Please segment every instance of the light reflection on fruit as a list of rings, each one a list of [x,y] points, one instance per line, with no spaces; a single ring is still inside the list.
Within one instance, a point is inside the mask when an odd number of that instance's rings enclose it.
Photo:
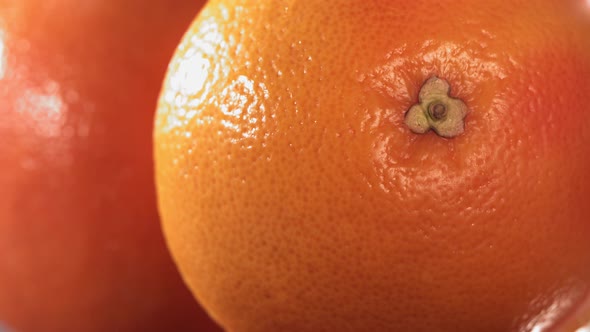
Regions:
[[[5,43],[4,38],[4,32],[1,28],[0,31],[0,81],[4,78],[6,67]]]

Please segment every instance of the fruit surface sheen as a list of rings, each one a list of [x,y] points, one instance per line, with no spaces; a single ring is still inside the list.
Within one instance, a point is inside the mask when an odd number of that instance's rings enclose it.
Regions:
[[[546,331],[570,315],[590,291],[590,116],[590,11],[583,1],[349,1],[212,1],[205,7],[182,42],[170,66],[160,100],[155,129],[155,155],[159,205],[166,237],[185,281],[212,316],[230,331]],[[433,133],[413,134],[404,123],[405,112],[416,103],[422,84],[434,75],[450,82],[452,97],[461,99],[468,107],[464,133],[449,140]]]
[[[165,245],[158,219],[153,178],[151,133],[154,109],[166,66],[180,38],[204,2],[189,0],[168,1],[162,0],[0,0],[0,321],[13,331],[31,332],[156,331],[217,331],[214,325],[201,310],[182,281]]]

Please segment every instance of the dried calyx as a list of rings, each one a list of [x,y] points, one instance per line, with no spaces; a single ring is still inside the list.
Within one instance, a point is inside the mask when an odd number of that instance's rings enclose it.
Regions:
[[[422,134],[427,132],[432,129],[440,136],[448,138],[452,138],[464,132],[464,119],[467,114],[467,108],[464,102],[459,99],[450,97],[450,84],[445,80],[434,76],[427,80],[422,87],[419,94],[419,103],[411,107],[406,113],[404,122],[410,129],[414,133]]]

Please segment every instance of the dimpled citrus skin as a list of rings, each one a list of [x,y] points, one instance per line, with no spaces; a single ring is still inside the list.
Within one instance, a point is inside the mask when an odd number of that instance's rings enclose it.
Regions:
[[[590,12],[583,1],[415,1],[369,0],[333,1],[212,1],[196,19],[171,63],[160,100],[155,129],[155,154],[158,197],[165,235],[185,281],[212,316],[229,331],[532,331],[565,318],[590,290],[590,117],[587,97],[590,93]],[[404,124],[404,113],[415,103],[423,82],[435,75],[450,82],[451,95],[464,101],[469,110],[463,134],[447,140],[431,132],[424,135],[413,134]]]
[[[178,0],[172,4],[166,0],[0,0],[0,325],[22,332],[82,332],[219,331],[193,298],[181,279],[164,242],[157,213],[153,175],[151,134],[154,110],[166,66],[177,44],[204,1]]]

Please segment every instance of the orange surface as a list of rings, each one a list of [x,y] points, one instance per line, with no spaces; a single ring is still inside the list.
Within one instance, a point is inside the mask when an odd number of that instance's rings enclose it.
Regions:
[[[158,221],[153,180],[151,134],[153,115],[166,66],[178,42],[203,1],[179,0],[172,4],[165,0],[0,0],[0,320],[21,332],[164,331],[217,331],[195,302],[182,282],[165,246]]]
[[[590,103],[590,10],[584,1],[413,1],[373,0],[329,1],[213,0],[205,7],[174,56],[161,97],[155,130],[157,187],[165,234],[185,281],[214,317],[231,332],[268,331],[540,331],[566,316],[590,289]],[[451,94],[463,100],[469,109],[463,134],[450,140],[432,133],[415,135],[403,123],[404,114],[416,101],[422,83],[435,74],[451,84]]]

